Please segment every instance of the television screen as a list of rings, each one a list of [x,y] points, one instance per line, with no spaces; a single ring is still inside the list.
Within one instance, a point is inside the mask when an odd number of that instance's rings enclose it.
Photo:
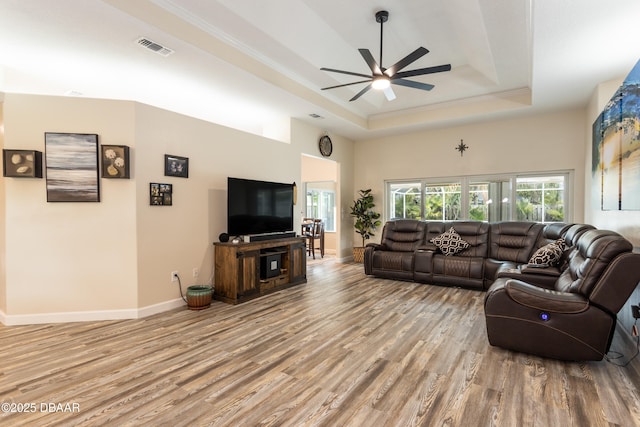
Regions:
[[[228,177],[228,234],[233,236],[261,234],[285,232],[293,230],[293,184],[290,184],[234,178]]]

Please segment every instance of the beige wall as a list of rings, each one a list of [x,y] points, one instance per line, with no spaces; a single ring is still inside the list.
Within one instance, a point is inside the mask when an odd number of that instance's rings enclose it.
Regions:
[[[6,94],[3,106],[6,146],[15,149],[36,149],[44,152],[44,132],[97,133],[101,144],[128,145],[131,149],[131,180],[101,179],[101,203],[46,203],[46,179],[3,179],[5,194],[0,193],[0,206],[7,215],[2,223],[6,232],[2,241],[3,280],[0,284],[0,320],[9,324],[138,317],[182,305],[176,283],[170,282],[170,271],[179,270],[183,288],[197,282],[192,276],[193,267],[201,270],[197,283],[209,283],[213,275],[213,242],[226,228],[226,177],[230,176],[285,182],[301,182],[300,158],[303,153],[315,154],[322,130],[293,120],[290,143],[283,143],[133,102]],[[149,182],[173,183],[173,207],[149,206]],[[189,178],[164,177],[164,153],[189,157]],[[340,164],[352,165],[353,142],[336,136],[333,158]],[[346,177],[341,193],[352,193],[353,185],[350,173],[340,170]],[[299,229],[300,218],[296,217],[295,230]]]
[[[33,320],[30,315],[36,313],[66,313],[72,318],[74,313],[88,311],[100,318],[103,311],[117,312],[137,307],[136,282],[137,271],[136,264],[135,210],[131,207],[135,196],[134,180],[101,180],[101,203],[47,203],[45,179],[10,179],[5,180],[6,236],[6,315],[11,315],[16,323],[27,323]],[[130,145],[135,154],[134,123],[134,103],[86,100],[10,94],[6,94],[4,102],[5,146],[12,149],[34,149],[44,152],[44,132],[97,133],[101,144],[117,144]]]
[[[213,241],[218,241],[218,235],[226,230],[226,189],[228,176],[284,182],[300,181],[300,154],[294,149],[295,143],[287,144],[215,125],[144,105],[136,104],[136,136],[138,155],[135,162],[138,218],[137,222],[139,306],[147,306],[165,301],[175,296],[176,286],[169,281],[171,271],[178,270],[184,287],[194,283],[193,268],[199,268],[201,276],[199,282],[209,283],[213,272]],[[148,198],[149,182],[173,183],[173,207],[150,206]],[[164,153],[189,157],[189,178],[164,177],[163,165]]]
[[[379,213],[384,211],[384,180],[481,175],[520,172],[538,172],[564,170],[574,170],[573,215],[575,221],[582,221],[584,208],[584,149],[585,127],[584,110],[578,109],[528,117],[508,119],[449,128],[445,128],[391,137],[357,142],[355,150],[355,185],[357,189],[371,188]],[[455,148],[462,139],[469,148],[462,157]],[[379,233],[371,240],[378,241]]]

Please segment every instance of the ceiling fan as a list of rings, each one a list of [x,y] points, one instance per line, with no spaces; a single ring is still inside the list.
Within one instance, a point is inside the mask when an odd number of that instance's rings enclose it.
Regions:
[[[389,12],[384,10],[379,11],[375,14],[376,22],[380,23],[380,61],[377,63],[368,49],[358,49],[360,53],[371,70],[372,74],[371,76],[364,74],[322,67],[321,70],[367,78],[368,79],[329,87],[322,88],[321,90],[325,90],[363,83],[370,83],[354,96],[350,101],[355,101],[372,88],[379,90],[383,90],[387,100],[391,101],[396,98],[395,94],[390,86],[392,84],[429,91],[434,88],[434,85],[404,79],[407,77],[417,76],[447,71],[451,71],[451,65],[449,64],[406,71],[400,71],[429,52],[426,48],[420,47],[387,69],[382,66],[383,36],[383,24],[388,20]]]

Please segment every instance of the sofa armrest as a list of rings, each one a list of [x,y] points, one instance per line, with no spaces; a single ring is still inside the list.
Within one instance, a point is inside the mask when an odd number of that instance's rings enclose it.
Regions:
[[[377,243],[369,243],[365,245],[364,256],[364,268],[365,274],[370,275],[372,274],[374,252],[379,251],[383,251],[388,250],[387,246],[383,244]]]
[[[517,266],[514,262],[501,261],[490,258],[486,258],[484,262],[485,262],[484,270],[485,280],[490,283],[494,281],[498,276],[498,270],[503,269],[516,268]]]
[[[514,266],[511,262],[506,262],[497,271],[496,278],[512,279],[519,280],[532,285],[550,289],[554,289],[557,280],[560,274],[559,268],[555,267],[542,268],[540,267],[532,267],[525,265],[518,265]]]
[[[528,264],[520,266],[520,270],[522,274],[540,275],[558,277],[562,274],[561,273],[560,268],[556,266],[542,267],[535,265]]]
[[[372,248],[372,250],[388,250],[384,244],[376,243],[367,243],[365,246],[365,251],[367,247],[368,248]]]
[[[538,287],[519,280],[510,279],[505,282],[504,288],[506,292],[511,299],[521,305],[540,310],[558,313],[578,313],[586,311],[589,307],[589,301],[579,294],[555,291]]]
[[[428,251],[437,252],[438,250],[437,246],[434,244],[430,242],[426,242],[426,243],[419,245],[418,245],[416,249],[420,251]]]

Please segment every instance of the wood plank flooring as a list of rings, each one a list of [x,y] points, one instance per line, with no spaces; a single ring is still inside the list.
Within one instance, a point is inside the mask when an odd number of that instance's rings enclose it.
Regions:
[[[235,306],[214,302],[211,308],[197,312],[184,308],[138,320],[0,327],[0,401],[17,410],[21,404],[35,404],[31,413],[0,413],[0,425],[23,426],[63,425],[68,426],[254,426],[258,425],[307,426],[640,426],[640,361],[623,368],[606,362],[571,363],[549,360],[490,347],[487,340],[482,307],[484,292],[417,284],[365,277],[361,265],[324,261],[308,263],[308,283]],[[613,349],[623,344],[616,338]]]

